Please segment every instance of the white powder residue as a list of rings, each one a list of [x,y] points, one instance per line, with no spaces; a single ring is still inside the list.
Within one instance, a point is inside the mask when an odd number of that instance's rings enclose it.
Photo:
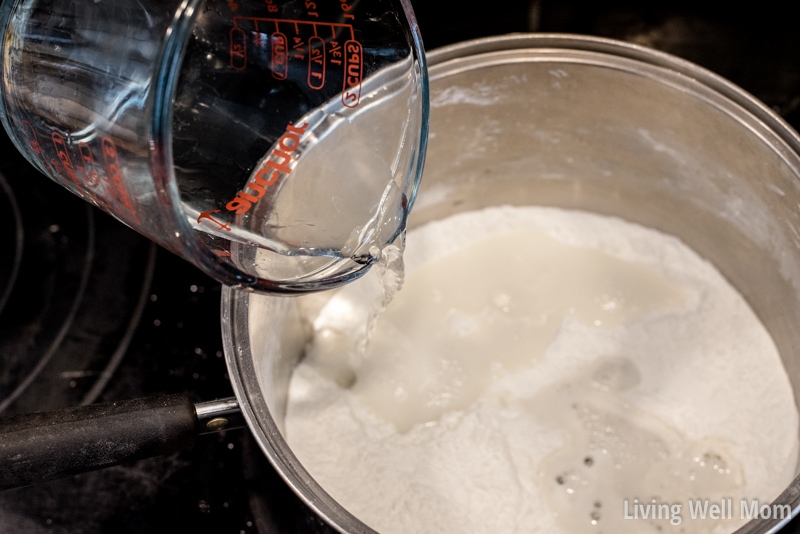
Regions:
[[[447,106],[457,104],[464,104],[484,106],[496,103],[502,98],[498,96],[495,86],[479,84],[475,84],[471,87],[465,87],[451,86],[433,96],[430,103],[432,108]]]
[[[742,298],[713,267],[673,237],[614,218],[558,209],[502,207],[462,214],[421,227],[407,235],[406,284],[378,321],[365,352],[363,346],[364,327],[378,293],[374,281],[359,281],[338,291],[314,321],[315,337],[291,381],[286,422],[287,439],[298,458],[324,489],[364,522],[382,533],[582,533],[733,532],[740,524],[739,499],[771,501],[792,481],[798,454],[798,416],[791,387],[772,339]],[[691,520],[688,499],[734,500],[732,518]],[[624,514],[652,502],[682,505],[679,526],[669,517],[625,519]]]

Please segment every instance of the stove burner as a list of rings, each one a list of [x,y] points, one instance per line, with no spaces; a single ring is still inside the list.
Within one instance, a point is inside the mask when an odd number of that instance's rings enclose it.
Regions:
[[[2,174],[0,174],[0,245],[11,251],[11,254],[5,254],[0,257],[0,292],[0,314],[4,308],[16,279],[21,261],[23,248],[23,232],[21,215],[13,192]]]
[[[94,223],[92,211],[87,210],[85,238],[80,274],[75,287],[70,287],[63,293],[55,293],[63,287],[59,284],[52,285],[41,303],[41,311],[31,316],[29,327],[20,330],[21,334],[17,339],[12,341],[18,350],[5,350],[4,370],[12,370],[8,375],[18,377],[16,385],[0,401],[0,414],[6,411],[10,405],[22,395],[50,362],[62,344],[72,324],[87,287],[94,254]],[[51,303],[62,301],[66,306],[62,311],[51,316],[47,313]],[[38,352],[37,357],[31,358],[29,352],[22,347],[36,345],[43,347]],[[51,224],[47,230],[55,236],[61,231],[60,225]],[[20,307],[11,305],[9,315]],[[61,243],[69,242],[62,234]],[[46,332],[53,335],[45,341]],[[26,291],[24,286],[20,291]]]
[[[14,253],[2,256],[0,305],[0,415],[57,408],[95,401],[121,359],[137,325],[147,298],[155,260],[155,245],[117,224],[106,224],[108,217],[31,169],[20,166],[13,171],[5,169],[5,177],[0,182],[0,246]]]

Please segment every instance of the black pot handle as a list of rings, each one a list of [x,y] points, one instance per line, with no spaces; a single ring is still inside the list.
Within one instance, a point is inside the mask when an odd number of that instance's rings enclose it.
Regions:
[[[203,417],[198,421],[198,410],[186,394],[179,394],[113,402],[70,408],[44,413],[31,413],[0,419],[0,490],[31,484],[115,465],[124,461],[168,454],[192,446],[197,433],[236,427],[238,422],[232,423],[238,412],[238,407],[232,398],[203,404],[208,408],[200,410]],[[218,418],[209,415],[214,411],[207,406],[218,406],[222,409]]]

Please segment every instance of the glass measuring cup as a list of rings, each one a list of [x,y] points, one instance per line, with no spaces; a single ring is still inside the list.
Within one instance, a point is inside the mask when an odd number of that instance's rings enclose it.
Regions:
[[[3,80],[0,118],[17,148],[44,174],[228,285],[273,292],[303,292],[337,286],[359,276],[402,231],[420,178],[427,137],[427,78],[421,41],[408,0],[161,0],[69,1],[11,0],[0,7],[0,26],[3,32]]]

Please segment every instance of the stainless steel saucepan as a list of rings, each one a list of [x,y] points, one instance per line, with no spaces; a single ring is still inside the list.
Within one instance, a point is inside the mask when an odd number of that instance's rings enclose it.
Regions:
[[[716,266],[747,299],[773,337],[798,398],[800,394],[800,229],[800,137],[778,117],[752,97],[716,75],[680,59],[634,45],[588,37],[553,35],[512,35],[457,44],[428,54],[431,85],[430,140],[422,184],[410,221],[412,227],[457,213],[496,205],[540,205],[585,210],[626,219],[677,236]],[[311,319],[329,297],[326,293],[286,299],[227,290],[223,292],[223,330],[228,366],[247,421],[261,448],[294,491],[325,520],[343,533],[373,532],[326,493],[297,460],[285,439],[284,424],[288,382],[293,368],[303,356]],[[736,534],[774,533],[787,519],[754,519]],[[800,507],[800,476],[775,501]]]

